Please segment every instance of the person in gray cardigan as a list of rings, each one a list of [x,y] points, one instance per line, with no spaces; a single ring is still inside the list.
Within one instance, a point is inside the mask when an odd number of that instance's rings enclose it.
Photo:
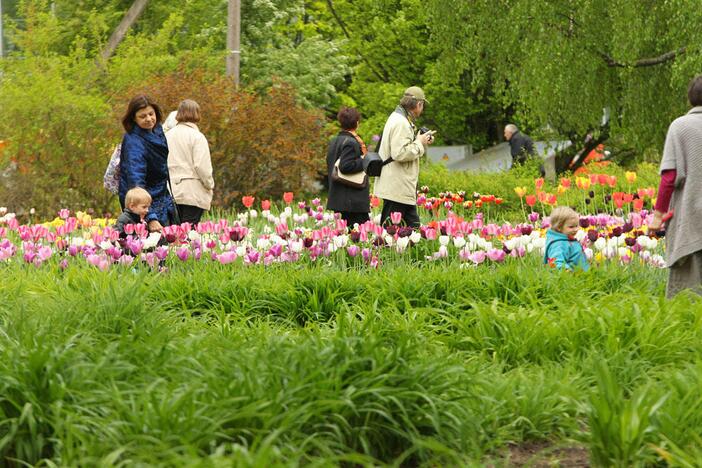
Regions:
[[[666,233],[666,261],[669,271],[666,295],[670,298],[685,288],[702,295],[702,205],[700,201],[702,192],[702,74],[691,80],[688,90],[688,98],[692,108],[688,113],[674,120],[668,129],[660,167],[661,179],[657,200],[652,221],[649,225],[649,231],[659,231],[667,217]]]

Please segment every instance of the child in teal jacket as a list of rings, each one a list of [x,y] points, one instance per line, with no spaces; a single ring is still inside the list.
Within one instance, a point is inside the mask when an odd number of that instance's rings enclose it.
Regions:
[[[544,264],[561,269],[573,270],[579,268],[586,271],[590,268],[582,246],[574,237],[579,228],[579,214],[572,209],[564,206],[554,208],[550,216],[551,224],[551,229],[547,230],[544,258]]]

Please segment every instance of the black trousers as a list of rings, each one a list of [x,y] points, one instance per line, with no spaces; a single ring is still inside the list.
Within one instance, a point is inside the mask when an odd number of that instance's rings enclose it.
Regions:
[[[400,212],[402,215],[402,223],[415,229],[420,227],[420,219],[417,210],[416,204],[414,205],[405,204],[389,200],[383,199],[383,206],[381,216],[381,225],[384,226],[391,224],[390,213],[395,212]]]
[[[368,213],[358,212],[340,211],[341,218],[347,222],[347,228],[352,229],[355,224],[362,224],[369,220],[369,216]]]
[[[188,222],[194,225],[199,223],[202,216],[205,210],[196,206],[180,204],[177,207],[179,213],[180,219],[180,223]]]

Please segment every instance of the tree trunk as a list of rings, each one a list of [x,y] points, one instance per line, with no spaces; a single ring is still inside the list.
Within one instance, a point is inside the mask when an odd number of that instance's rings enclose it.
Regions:
[[[102,60],[107,61],[112,56],[118,46],[124,38],[128,30],[130,29],[140,16],[144,10],[149,0],[135,0],[116,29],[113,32],[107,44],[101,53]]]

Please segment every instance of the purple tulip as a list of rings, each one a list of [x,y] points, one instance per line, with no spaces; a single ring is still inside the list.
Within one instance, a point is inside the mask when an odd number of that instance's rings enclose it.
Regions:
[[[356,245],[351,245],[347,247],[347,252],[350,257],[355,257],[359,254],[360,250],[360,248]]]

